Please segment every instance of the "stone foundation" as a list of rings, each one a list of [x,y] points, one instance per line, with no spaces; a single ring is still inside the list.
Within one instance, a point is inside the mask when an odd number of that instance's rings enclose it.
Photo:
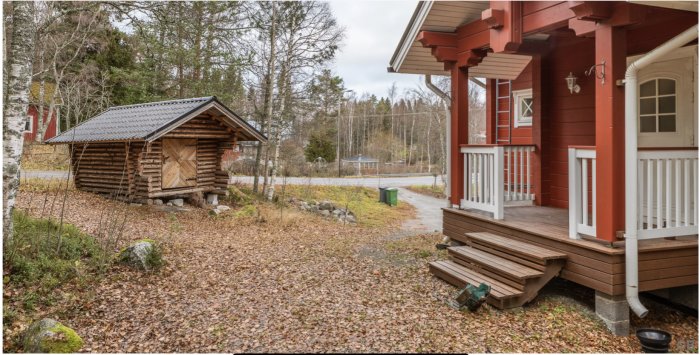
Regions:
[[[611,296],[596,290],[595,297],[595,309],[596,313],[603,321],[612,333],[618,336],[625,336],[629,335],[629,325],[630,313],[629,306],[624,295],[616,296]]]

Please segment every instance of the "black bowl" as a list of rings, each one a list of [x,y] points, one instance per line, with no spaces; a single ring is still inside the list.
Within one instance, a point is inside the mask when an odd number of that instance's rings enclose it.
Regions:
[[[638,329],[636,332],[636,335],[642,345],[654,348],[667,348],[670,343],[672,339],[672,335],[669,333],[661,330],[646,328],[642,329]]]

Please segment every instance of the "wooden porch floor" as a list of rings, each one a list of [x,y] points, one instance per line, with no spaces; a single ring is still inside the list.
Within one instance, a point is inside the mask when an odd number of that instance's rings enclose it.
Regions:
[[[568,235],[568,210],[550,207],[532,206],[513,206],[504,208],[504,220],[494,220],[489,213],[473,210],[462,210],[451,208],[443,209],[443,233],[454,240],[466,242],[465,233],[472,232],[489,232],[566,253],[568,257],[567,262],[560,276],[569,280],[609,294],[624,294],[624,240],[612,244],[582,239],[570,239]],[[670,287],[698,284],[698,236],[688,236],[671,239],[661,239],[639,241],[640,279],[640,290],[644,291]]]

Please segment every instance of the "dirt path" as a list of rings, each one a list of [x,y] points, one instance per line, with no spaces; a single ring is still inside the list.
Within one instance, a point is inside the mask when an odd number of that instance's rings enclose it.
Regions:
[[[167,265],[160,273],[147,274],[115,266],[99,283],[87,285],[81,290],[57,290],[57,306],[36,317],[51,316],[74,328],[85,340],[84,352],[487,352],[627,352],[640,350],[634,336],[618,338],[609,334],[587,306],[555,297],[540,297],[519,312],[504,312],[485,305],[475,313],[452,310],[444,301],[454,296],[455,289],[430,275],[427,266],[429,261],[445,258],[444,252],[435,251],[434,244],[440,240],[437,234],[420,235],[394,240],[382,238],[399,227],[373,228],[341,225],[310,214],[289,212],[280,221],[277,210],[269,211],[263,206],[259,218],[236,218],[228,214],[213,219],[202,210],[174,213],[157,211],[149,206],[131,206],[77,191],[69,196],[66,220],[89,232],[93,231],[106,211],[124,211],[129,222],[124,230],[125,242],[147,237],[162,241]],[[693,339],[697,345],[697,319],[664,309],[654,309],[643,322],[633,321],[633,327],[648,326],[669,330],[675,338]],[[37,215],[44,200],[41,194],[22,193],[17,206],[26,210],[31,202]],[[400,191],[420,205],[424,199]],[[434,222],[437,216],[424,218]]]
[[[405,221],[402,225],[403,230],[419,233],[425,233],[438,232],[442,231],[442,208],[446,207],[447,203],[446,199],[440,199],[425,195],[413,192],[404,188],[399,188],[399,200],[405,202],[409,203],[416,208],[416,219]]]

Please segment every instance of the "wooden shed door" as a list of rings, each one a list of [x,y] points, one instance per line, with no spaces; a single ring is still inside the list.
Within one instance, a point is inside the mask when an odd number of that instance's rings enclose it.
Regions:
[[[197,171],[196,166],[196,153],[197,139],[163,139],[162,146],[163,155],[162,176],[162,189],[169,189],[196,186],[196,175]]]

